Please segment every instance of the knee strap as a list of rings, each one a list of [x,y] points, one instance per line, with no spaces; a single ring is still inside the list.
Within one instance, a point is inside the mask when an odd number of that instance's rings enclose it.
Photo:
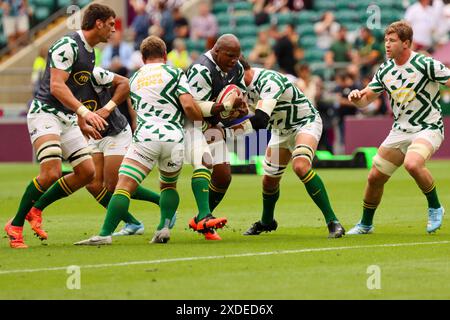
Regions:
[[[91,159],[91,149],[87,147],[74,152],[68,157],[68,161],[71,163],[72,167],[75,167],[84,161],[88,159]]]
[[[314,150],[309,146],[304,144],[300,144],[295,147],[295,149],[292,154],[292,158],[294,161],[294,159],[299,157],[304,158],[309,161],[309,162],[311,165],[314,157]]]
[[[398,168],[399,167],[395,165],[389,161],[386,160],[377,154],[376,154],[373,159],[373,166],[375,166],[379,171],[388,176],[392,176],[392,175]]]
[[[53,160],[62,160],[62,152],[61,145],[60,141],[54,140],[53,141],[49,141],[42,144],[37,151],[36,154],[37,159],[39,163],[42,163]]]
[[[282,176],[287,166],[279,165],[268,162],[267,159],[265,159],[263,165],[264,172],[267,176],[276,178]]]
[[[431,152],[427,146],[421,143],[413,143],[408,147],[407,152],[413,152],[417,153],[422,156],[425,160],[428,160],[431,156]]]

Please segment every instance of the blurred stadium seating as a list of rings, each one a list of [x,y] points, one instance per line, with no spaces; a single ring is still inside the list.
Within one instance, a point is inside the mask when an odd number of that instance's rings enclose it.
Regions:
[[[323,61],[323,54],[318,49],[316,45],[317,40],[314,30],[314,23],[318,21],[323,13],[328,10],[333,10],[337,22],[347,27],[350,32],[356,31],[363,25],[365,25],[370,13],[367,8],[372,4],[378,5],[381,9],[382,25],[382,29],[393,21],[401,19],[404,14],[404,9],[401,1],[389,0],[378,0],[380,1],[366,0],[357,1],[351,0],[314,0],[314,9],[297,12],[279,13],[271,15],[271,23],[276,24],[279,30],[282,30],[283,26],[289,23],[296,25],[296,31],[300,34],[299,44],[305,51],[305,62],[310,63],[315,63]],[[228,2],[224,1],[214,1],[212,9],[217,18],[220,34],[233,33],[237,35],[241,42],[244,55],[248,55],[255,41],[255,36],[260,29],[266,29],[268,25],[256,26],[254,19],[253,6],[249,1]],[[203,43],[196,44],[195,41],[191,41],[188,46],[188,50],[193,51],[204,48]],[[378,32],[377,36],[381,36],[381,32]]]
[[[71,5],[77,5],[82,8],[91,2],[91,0],[28,0],[28,4],[32,10],[32,14],[30,17],[30,29],[39,28],[39,24],[45,22],[51,22],[47,20],[56,12]],[[3,29],[2,16],[3,18],[3,11],[0,7],[0,49],[7,47],[7,40],[4,34]]]

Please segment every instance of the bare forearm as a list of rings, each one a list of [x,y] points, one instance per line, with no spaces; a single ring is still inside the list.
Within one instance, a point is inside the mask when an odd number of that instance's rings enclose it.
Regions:
[[[356,106],[356,107],[361,108],[365,107],[376,99],[381,93],[376,93],[367,87],[361,91],[359,90],[354,90],[349,94],[348,98],[349,102],[350,102]]]
[[[225,110],[223,104],[221,104],[209,101],[196,101],[196,102],[200,109],[204,117],[208,117],[216,115]]]
[[[113,97],[110,99],[113,101],[118,105],[125,101],[128,97],[130,90],[130,88],[128,82],[123,82],[116,86],[116,88]]]
[[[203,116],[200,110],[194,105],[190,106],[185,106],[184,109],[186,116],[192,121],[203,121]]]
[[[353,101],[352,104],[359,108],[363,108],[367,106],[370,102],[368,101],[367,97],[363,96],[365,97],[363,97],[358,101]]]
[[[57,99],[66,107],[75,112],[76,112],[82,103],[77,99],[75,97],[68,87],[63,83],[56,83],[56,82],[51,85],[51,94]]]
[[[130,98],[127,98],[127,108],[131,119],[134,123],[137,119],[137,114],[132,105],[131,100]]]
[[[370,95],[366,92],[361,98],[360,100],[355,102],[354,104],[359,108],[363,108],[365,107],[374,101],[378,96],[379,95]]]

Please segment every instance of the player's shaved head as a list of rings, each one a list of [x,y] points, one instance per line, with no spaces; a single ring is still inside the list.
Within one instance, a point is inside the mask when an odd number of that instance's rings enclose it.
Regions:
[[[214,46],[211,51],[211,54],[214,60],[221,70],[227,73],[235,66],[238,61],[240,54],[240,44],[238,38],[232,34],[224,34],[217,40]]]
[[[222,50],[228,48],[239,48],[240,50],[240,43],[238,39],[235,35],[231,34],[223,34],[225,35],[220,36],[216,42],[213,48],[213,50]]]

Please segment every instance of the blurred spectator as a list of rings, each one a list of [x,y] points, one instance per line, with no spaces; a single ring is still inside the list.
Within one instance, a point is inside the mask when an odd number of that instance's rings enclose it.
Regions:
[[[178,38],[173,41],[173,50],[169,52],[167,56],[168,64],[169,64],[175,67],[180,68],[186,71],[190,65],[192,61],[191,60],[188,51],[186,50],[186,46],[184,40]]]
[[[167,7],[171,10],[174,10],[175,8],[179,8],[187,1],[185,0],[160,0],[167,3]]]
[[[159,9],[159,4],[160,2],[164,2],[164,0],[148,0],[146,6],[146,11],[149,16],[150,20],[150,21],[152,25],[157,24],[159,25],[159,21],[161,20],[161,12]]]
[[[150,18],[145,9],[146,5],[144,1],[140,0],[135,2],[134,3],[134,8],[136,15],[133,20],[131,26],[130,26],[133,31],[134,35],[134,44],[135,42],[134,48],[139,48],[141,43],[148,35],[148,30],[150,27]]]
[[[290,11],[299,11],[305,8],[305,4],[306,5],[304,0],[288,0],[287,3],[287,7],[288,7]]]
[[[173,19],[171,11],[165,1],[160,1],[159,4],[159,10],[161,13],[161,18],[159,22],[159,24],[162,30],[163,30],[162,37],[161,37],[165,43],[167,48],[167,52],[170,52],[172,49],[172,43],[175,38],[175,23]]]
[[[152,25],[149,29],[149,36],[153,35],[161,38],[164,31],[163,30],[159,25]]]
[[[215,42],[215,40],[219,30],[218,25],[216,18],[210,11],[209,4],[204,2],[199,5],[198,10],[198,15],[192,18],[191,23],[191,29],[190,33],[191,39],[196,40],[201,39],[205,39],[209,42]]]
[[[288,1],[289,0],[266,0],[265,3],[265,12],[269,13],[270,14],[281,12],[289,12]]]
[[[261,30],[258,34],[257,42],[250,53],[248,58],[249,62],[265,67],[263,68],[271,69],[274,65],[276,61],[276,58],[271,45],[268,30]]]
[[[360,67],[357,65],[353,63],[351,63],[347,65],[347,66],[344,70],[352,77],[354,82],[357,87],[361,87],[364,88],[364,86],[362,86],[362,83],[360,71]]]
[[[39,50],[38,56],[35,59],[33,63],[33,69],[31,77],[31,83],[33,87],[33,97],[34,97],[38,90],[40,86],[43,74],[44,74],[46,66],[46,61],[48,50],[47,46],[42,46]]]
[[[282,73],[286,73],[292,75],[296,75],[295,68],[296,63],[304,57],[304,53],[303,49],[298,46],[299,37],[295,30],[295,25],[291,24],[286,25],[284,32],[281,35],[276,41],[274,47],[274,51],[279,68]]]
[[[263,13],[268,15],[279,12],[299,11],[305,8],[312,9],[312,0],[248,0],[254,4],[254,12],[259,13],[263,12]],[[268,19],[265,23],[269,23]]]
[[[385,99],[386,97],[384,92],[383,94],[377,97],[373,102],[369,104],[365,107],[359,109],[362,115],[367,116],[383,115],[387,113],[387,104]],[[373,77],[369,75],[363,78],[361,87],[364,88],[370,83]]]
[[[3,22],[3,31],[7,39],[9,49],[11,53],[15,53],[20,46],[26,45],[28,41],[29,21],[29,17],[32,13],[31,9],[28,5],[28,1],[24,0],[5,0],[0,2],[0,7],[3,11],[2,24]]]
[[[249,1],[253,3],[253,9],[255,21],[255,25],[260,26],[258,25],[263,25],[271,23],[270,22],[270,15],[265,9],[266,0],[251,0]]]
[[[370,29],[366,27],[360,28],[360,37],[356,39],[356,41],[354,45],[353,62],[354,63],[360,66],[360,72],[362,77],[363,77],[371,73],[373,68],[379,63],[383,60],[384,45],[377,42]]]
[[[334,63],[351,62],[352,45],[347,41],[347,30],[345,26],[341,26],[337,34],[335,40],[332,44],[330,48],[326,53],[324,57],[325,62],[328,67],[333,67]]]
[[[422,50],[429,51],[433,44],[433,39],[439,31],[440,26],[439,25],[446,22],[441,21],[442,7],[441,12],[437,12],[436,8],[432,7],[432,0],[420,0],[407,8],[405,15],[405,20],[409,22],[413,30],[413,50],[419,51]]]
[[[448,33],[450,33],[450,1],[447,0],[445,4],[444,5],[442,12],[443,12],[443,17],[444,21],[443,25],[447,25],[445,27],[445,30],[447,30],[447,40],[449,35]]]
[[[129,75],[130,77],[138,70],[144,65],[142,58],[142,55],[139,48],[137,48],[133,53],[130,59],[129,71]]]
[[[103,50],[102,55],[102,67],[106,69],[110,70],[116,73],[122,74],[125,67],[125,76],[130,69],[131,69],[130,65],[131,57],[133,53],[133,46],[126,42],[122,41],[122,33],[117,31],[118,32],[113,33],[110,43],[107,44]]]
[[[322,134],[318,146],[317,150],[326,150],[334,154],[335,131],[334,129],[335,125],[336,111],[334,107],[334,101],[332,97],[326,95],[323,82],[319,82],[317,89],[317,98],[316,107],[319,113],[322,120],[323,127],[322,128]]]
[[[336,75],[336,87],[334,91],[336,94],[335,108],[337,109],[338,125],[340,136],[340,142],[343,146],[345,143],[344,139],[345,135],[345,123],[344,121],[346,116],[350,115],[354,115],[357,113],[357,109],[352,103],[348,101],[348,96],[351,91],[355,89],[360,89],[355,85],[353,77],[347,72],[343,72]]]
[[[335,20],[334,14],[330,11],[326,11],[322,16],[320,21],[316,22],[314,26],[314,30],[317,36],[317,45],[320,49],[327,50],[330,48],[333,41],[336,37],[336,35],[340,28],[340,25]]]
[[[175,9],[174,7],[172,14],[173,14],[173,18],[175,25],[175,34],[176,38],[189,38],[189,25],[188,21],[182,14],[180,8],[176,7]]]
[[[296,66],[297,74],[298,79],[296,83],[297,87],[301,90],[315,107],[318,100],[319,93],[320,95],[319,87],[321,84],[321,78],[315,75],[312,75],[310,68],[307,64],[300,64]]]
[[[190,60],[192,61],[196,61],[200,56],[203,52],[201,52],[194,50],[195,51],[191,51],[190,54]]]

